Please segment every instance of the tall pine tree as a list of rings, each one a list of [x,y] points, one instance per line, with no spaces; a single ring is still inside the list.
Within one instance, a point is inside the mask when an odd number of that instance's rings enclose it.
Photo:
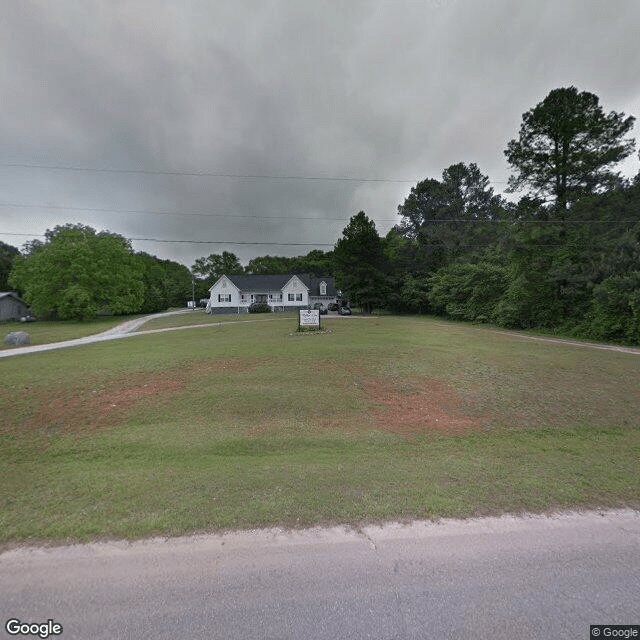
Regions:
[[[337,241],[333,254],[334,270],[337,285],[353,304],[360,306],[364,312],[370,313],[373,308],[381,306],[385,301],[384,259],[383,243],[376,230],[375,223],[366,216],[361,210],[357,215],[353,216],[343,231],[342,237]]]

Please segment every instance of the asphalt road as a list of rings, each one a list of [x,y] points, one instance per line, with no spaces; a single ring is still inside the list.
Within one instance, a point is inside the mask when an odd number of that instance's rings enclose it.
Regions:
[[[14,549],[0,554],[0,615],[4,637],[12,637],[3,628],[10,617],[25,622],[45,622],[50,618],[63,627],[62,639],[284,639],[364,638],[387,639],[588,639],[590,624],[640,624],[640,511],[619,511],[542,517],[500,518],[364,528],[361,532],[338,529],[291,532],[272,530],[125,543],[118,542],[48,548]]]

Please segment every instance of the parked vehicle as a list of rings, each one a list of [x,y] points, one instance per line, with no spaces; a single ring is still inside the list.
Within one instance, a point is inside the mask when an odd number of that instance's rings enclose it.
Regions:
[[[328,310],[334,312],[338,311],[339,309],[339,305],[336,303],[330,303],[328,306]]]
[[[346,316],[347,315],[351,315],[351,309],[348,307],[340,307],[339,310],[339,314],[342,315]]]
[[[315,303],[313,307],[314,310],[319,310],[321,316],[327,314],[328,310],[323,303]]]

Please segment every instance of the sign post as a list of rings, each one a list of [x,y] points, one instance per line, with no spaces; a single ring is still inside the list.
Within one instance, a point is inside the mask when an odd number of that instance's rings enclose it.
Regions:
[[[312,328],[317,327],[319,330],[321,326],[320,311],[316,309],[313,310],[299,310],[299,323],[298,330],[301,331],[306,327]]]

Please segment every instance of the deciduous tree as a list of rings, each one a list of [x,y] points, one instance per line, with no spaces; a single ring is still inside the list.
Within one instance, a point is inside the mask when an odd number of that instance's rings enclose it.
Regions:
[[[0,291],[6,291],[9,287],[8,278],[13,266],[14,260],[19,254],[19,250],[12,246],[1,241],[0,242]]]
[[[88,319],[103,310],[116,314],[134,313],[141,308],[144,295],[144,286],[140,266],[131,249],[129,241],[118,235],[107,232],[98,233],[89,226],[68,224],[46,231],[46,242],[32,243],[28,248],[28,254],[17,256],[10,277],[11,285],[21,290],[25,299],[39,316],[51,316],[63,319]]]
[[[206,257],[198,258],[192,266],[192,273],[205,281],[207,286],[211,286],[218,278],[225,274],[230,275],[244,273],[244,269],[236,255],[224,250],[222,254],[211,254]]]
[[[142,252],[136,254],[136,258],[140,265],[145,287],[144,301],[140,311],[150,313],[164,310],[172,306],[184,306],[186,301],[192,297],[192,277],[188,268],[184,265],[168,260],[163,260],[155,256]]]
[[[249,261],[246,269],[246,273],[251,274],[274,275],[290,273],[293,258],[266,255],[254,258]]]

